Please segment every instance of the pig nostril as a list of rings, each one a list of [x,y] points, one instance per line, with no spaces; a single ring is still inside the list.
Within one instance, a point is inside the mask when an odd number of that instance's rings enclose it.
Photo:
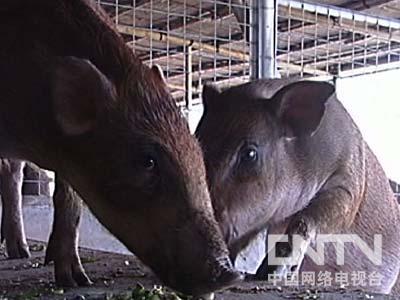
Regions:
[[[211,269],[212,281],[222,286],[231,284],[232,283],[241,280],[243,277],[239,272],[234,269],[230,259],[227,256],[225,257],[218,258],[211,266]]]
[[[233,268],[233,266],[229,257],[228,256],[224,256],[219,258],[218,257],[217,262],[221,265],[222,265],[226,266],[230,268]]]
[[[207,262],[211,270],[212,281],[216,282],[221,276],[224,273],[231,270],[233,268],[229,265],[231,265],[230,260],[225,257],[220,257],[215,260]]]

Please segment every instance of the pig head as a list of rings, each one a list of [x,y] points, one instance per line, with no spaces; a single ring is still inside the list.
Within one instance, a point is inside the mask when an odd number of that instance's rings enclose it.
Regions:
[[[399,229],[400,211],[391,191],[386,175],[355,124],[340,102],[336,99],[334,86],[326,82],[304,81],[293,81],[277,79],[255,81],[222,91],[211,85],[205,85],[203,92],[205,111],[196,132],[203,148],[209,185],[216,216],[233,259],[257,233],[266,228],[289,235],[289,243],[277,243],[276,255],[282,257],[291,256],[295,261],[288,265],[270,266],[266,257],[255,278],[267,278],[267,274],[274,272],[284,275],[292,271],[307,270],[315,266],[304,258],[304,253],[320,234],[355,234],[372,246],[374,235],[383,235],[383,256],[381,265],[373,265],[353,245],[345,246],[345,264],[337,266],[334,253],[328,252],[325,264],[317,270],[366,271],[379,271],[384,276],[380,287],[368,287],[369,290],[388,293],[392,287],[399,271],[400,234]],[[291,239],[295,235],[302,237],[301,251],[294,251]]]

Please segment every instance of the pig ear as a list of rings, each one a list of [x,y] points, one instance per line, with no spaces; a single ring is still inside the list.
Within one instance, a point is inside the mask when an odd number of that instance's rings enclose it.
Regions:
[[[154,76],[160,81],[166,85],[167,85],[165,77],[162,69],[160,65],[155,64],[151,67],[151,71]]]
[[[311,136],[317,129],[321,121],[325,111],[325,106],[326,102],[335,91],[334,86],[326,82],[308,81],[300,81],[298,82],[292,83],[284,87],[275,94],[273,102],[276,113],[284,128],[284,135],[289,138],[292,138],[302,136]]]
[[[55,118],[62,131],[67,135],[80,135],[88,132],[93,129],[100,113],[106,106],[109,101],[115,99],[115,89],[112,83],[91,63],[87,60],[71,57],[67,57],[59,60],[56,65],[53,80],[53,103]]]
[[[205,108],[212,106],[212,103],[214,103],[220,95],[221,93],[220,89],[214,84],[209,82],[206,82],[203,87],[202,94],[203,103]]]

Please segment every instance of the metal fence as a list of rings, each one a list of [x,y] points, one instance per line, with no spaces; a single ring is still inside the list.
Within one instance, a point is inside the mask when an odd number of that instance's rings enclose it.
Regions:
[[[390,184],[393,191],[399,203],[400,203],[400,184],[399,184],[394,181],[390,180]]]
[[[49,171],[42,170],[30,163],[27,163],[23,171],[24,176],[24,180],[22,188],[22,193],[27,196],[27,195],[34,196],[44,196],[48,197],[52,195],[54,183],[54,174]]]
[[[98,1],[112,17],[129,45],[145,63],[161,65],[173,94],[181,105],[191,106],[197,99],[203,83],[207,80],[212,80],[223,86],[240,83],[249,79],[249,39],[248,35],[249,21],[247,17],[248,6],[233,2],[236,0],[222,1],[198,0],[157,0],[143,1],[139,0],[117,1]]]
[[[322,76],[326,75],[349,76],[385,70],[400,67],[400,22],[393,19],[386,19],[344,9],[327,6],[307,4],[295,1],[281,0],[279,8],[279,38],[277,58],[283,76],[299,75],[304,76]]]
[[[203,83],[209,79],[221,86],[228,86],[238,84],[248,80],[250,76],[250,58],[252,54],[250,44],[250,9],[254,9],[256,1],[244,0],[96,0],[111,16],[128,44],[145,63],[158,64],[162,67],[172,92],[179,104],[188,108],[200,102],[199,97]],[[370,16],[362,13],[328,6],[308,4],[291,0],[279,0],[276,56],[281,77],[300,76],[351,76],[368,72],[374,72],[400,67],[400,22],[394,19],[387,19]]]

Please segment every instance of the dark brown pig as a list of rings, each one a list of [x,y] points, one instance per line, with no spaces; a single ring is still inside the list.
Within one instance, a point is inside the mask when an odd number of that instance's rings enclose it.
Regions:
[[[292,82],[284,80],[261,80],[231,88],[222,92],[212,86],[207,85],[203,92],[205,112],[197,129],[197,135],[204,150],[209,186],[217,220],[230,250],[232,259],[248,244],[257,233],[266,228],[275,233],[287,233],[290,243],[276,243],[277,256],[294,258],[291,264],[269,265],[266,258],[255,277],[261,279],[274,272],[285,277],[290,271],[306,271],[379,272],[383,277],[379,286],[366,285],[365,290],[389,293],[394,285],[400,266],[400,210],[391,190],[386,176],[377,159],[364,140],[359,130],[340,102],[336,99],[334,86],[324,82],[306,81]],[[373,263],[352,243],[346,245],[343,265],[336,265],[336,253],[332,247],[327,247],[324,266],[315,265],[303,251],[322,234],[353,234],[372,247],[375,233],[383,236],[382,263]],[[296,234],[302,238],[301,247],[294,249],[292,238]]]
[[[56,170],[80,195],[100,222],[158,275],[167,285],[188,294],[201,294],[230,285],[240,277],[229,263],[228,252],[214,217],[207,187],[201,150],[159,76],[140,62],[116,32],[104,12],[95,9],[92,2],[81,0],[4,0],[0,4],[2,46],[0,50],[0,122],[0,156],[29,160],[47,169]]]
[[[54,262],[54,271],[56,283],[62,286],[86,285],[92,283],[86,274],[81,262],[78,250],[79,232],[79,225],[81,217],[82,207],[82,201],[78,195],[67,182],[62,179],[56,173],[55,178],[55,189],[53,197],[54,211],[53,224],[51,233],[46,251],[45,263]]]
[[[53,196],[54,210],[53,226],[46,251],[45,263],[54,262],[55,279],[58,285],[65,286],[87,285],[91,283],[82,266],[78,250],[79,228],[82,206],[81,199],[68,183],[56,176],[55,179],[55,191]],[[0,190],[2,203],[1,234],[1,242],[5,242],[7,257],[10,259],[17,259],[30,257],[30,253],[25,234],[22,207],[22,188],[24,180],[23,172],[37,173],[45,171],[39,169],[31,163],[26,164],[24,161],[15,159],[1,159],[0,176]]]
[[[25,162],[20,160],[8,159],[0,159],[0,190],[2,206],[2,212],[0,237],[0,241],[5,243],[7,256],[12,259],[17,258],[26,258],[30,256],[30,254],[25,235],[22,214],[22,194],[23,172]]]
[[[48,182],[38,182],[40,176],[48,177],[44,171],[38,168],[31,163],[27,164],[24,161],[15,159],[0,159],[0,190],[2,206],[2,212],[0,238],[0,242],[5,242],[7,256],[11,259],[22,258],[28,258],[30,254],[25,235],[22,215],[22,197],[25,192],[38,194],[40,192],[44,192],[49,196],[49,191]],[[36,179],[35,182],[26,182],[25,172],[29,175],[28,180]],[[33,189],[35,183],[38,187]],[[23,185],[25,183],[25,190]]]

